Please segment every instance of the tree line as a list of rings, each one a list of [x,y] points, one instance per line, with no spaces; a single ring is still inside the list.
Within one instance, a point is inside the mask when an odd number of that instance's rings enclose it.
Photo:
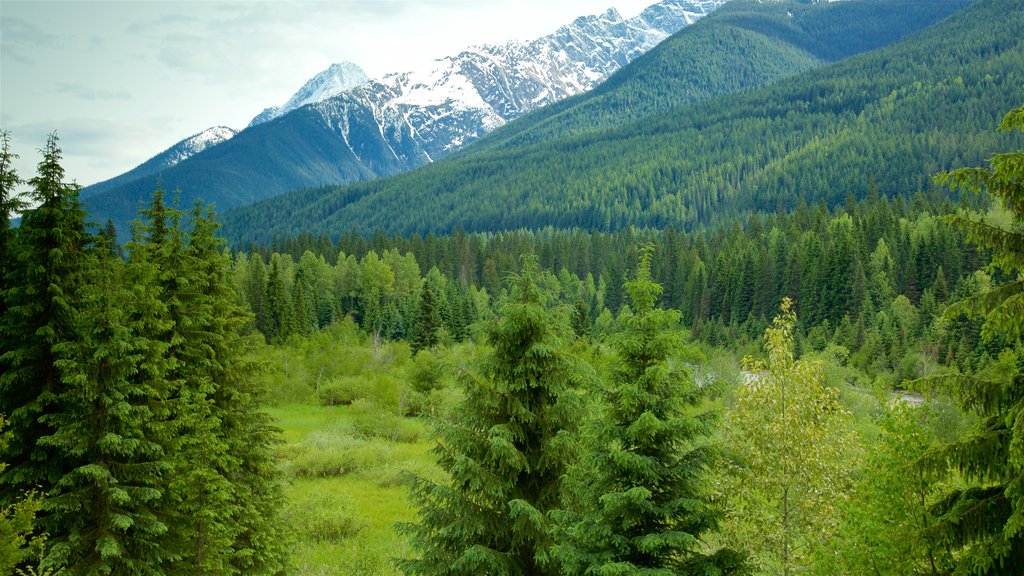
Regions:
[[[927,360],[975,369],[988,350],[979,336],[979,323],[967,320],[938,321],[943,305],[969,292],[985,278],[975,276],[986,256],[968,245],[961,231],[946,224],[942,216],[959,208],[943,195],[919,195],[910,202],[874,195],[829,211],[824,204],[799,206],[793,213],[755,215],[712,230],[687,234],[670,229],[660,231],[628,229],[614,233],[552,230],[437,236],[344,235],[336,242],[306,234],[235,254],[231,275],[242,302],[255,313],[257,329],[276,342],[292,334],[308,334],[346,315],[382,338],[411,340],[422,336],[420,307],[425,294],[439,315],[443,341],[463,341],[473,323],[492,314],[491,307],[504,291],[502,277],[519,271],[518,254],[536,254],[540,268],[553,271],[552,284],[560,300],[574,307],[578,331],[605,333],[626,301],[622,282],[628,279],[638,245],[649,241],[657,247],[651,262],[652,279],[664,287],[658,304],[678,310],[695,336],[715,346],[755,341],[784,297],[790,297],[800,318],[799,340],[818,350],[831,343],[845,348],[858,368],[873,373],[890,372],[913,378]]]

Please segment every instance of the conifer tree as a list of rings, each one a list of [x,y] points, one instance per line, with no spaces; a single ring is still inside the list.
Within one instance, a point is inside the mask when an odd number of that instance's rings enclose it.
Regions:
[[[453,574],[532,575],[558,574],[558,568],[550,554],[548,513],[560,506],[561,479],[574,451],[573,420],[579,410],[579,399],[570,386],[579,370],[561,347],[567,328],[564,318],[555,317],[545,306],[547,296],[540,288],[536,259],[526,257],[521,275],[514,277],[511,296],[504,302],[500,317],[487,327],[487,339],[493,350],[474,374],[462,373],[461,381],[467,395],[455,421],[441,423],[436,451],[440,464],[452,477],[446,485],[418,479],[412,491],[412,499],[418,508],[419,522],[403,527],[422,556],[402,563],[406,574]]]
[[[192,231],[189,238],[189,256],[195,267],[195,279],[199,292],[205,295],[210,313],[201,338],[191,344],[207,350],[203,369],[213,388],[210,398],[213,415],[219,426],[217,432],[226,449],[226,458],[218,463],[218,472],[232,483],[225,520],[231,523],[232,542],[228,559],[229,573],[250,576],[269,576],[283,573],[287,563],[287,541],[280,518],[283,494],[274,452],[278,431],[273,425],[269,415],[263,411],[263,391],[255,377],[262,368],[251,357],[257,342],[241,335],[242,328],[252,319],[238,305],[226,276],[229,260],[223,249],[224,241],[216,236],[218,224],[211,209],[199,206],[192,211]]]
[[[426,349],[431,350],[437,345],[439,340],[438,333],[441,327],[441,318],[434,292],[429,282],[424,282],[421,288],[413,334],[410,345],[413,355],[420,350]]]
[[[988,378],[965,375],[952,378],[959,384],[964,407],[980,415],[980,425],[971,437],[949,446],[924,462],[938,468],[948,462],[965,476],[969,483],[967,488],[951,492],[935,507],[940,519],[935,531],[958,549],[958,572],[975,575],[1007,575],[1024,573],[1024,348],[1021,338],[1024,333],[1024,150],[995,155],[989,162],[989,168],[965,168],[936,175],[938,182],[977,193],[986,190],[1009,215],[1009,222],[992,221],[960,214],[949,219],[962,228],[975,243],[992,250],[991,269],[1001,272],[1006,281],[959,302],[947,309],[947,316],[967,315],[983,319],[982,336],[987,342],[1000,339],[1011,344],[1006,352],[1013,361],[1013,369],[1002,377]],[[1024,106],[1008,112],[999,127],[1002,131],[1024,130]]]
[[[26,206],[15,189],[22,181],[13,166],[13,162],[18,156],[11,151],[9,133],[5,131],[0,131],[0,319],[5,311],[3,295],[8,287],[7,273],[11,272],[14,264],[12,252],[12,243],[14,235],[10,225],[15,214]],[[4,349],[0,347],[0,355]]]
[[[209,368],[207,339],[212,315],[203,286],[196,279],[200,266],[191,258],[182,224],[183,212],[165,203],[163,191],[158,187],[148,208],[141,212],[146,219],[137,228],[138,242],[129,243],[129,261],[138,266],[149,264],[156,268],[156,283],[160,300],[166,307],[167,324],[154,336],[167,346],[166,395],[160,410],[167,423],[167,432],[174,440],[169,450],[173,457],[173,470],[165,477],[163,506],[168,525],[167,548],[179,558],[167,568],[169,573],[182,575],[197,570],[207,574],[228,574],[228,556],[235,531],[227,520],[231,513],[230,493],[231,483],[222,472],[226,450],[210,400],[215,388],[207,372]]]
[[[31,186],[30,199],[36,206],[24,213],[6,275],[4,302],[7,308],[0,320],[0,341],[7,343],[0,356],[0,413],[6,414],[10,423],[11,441],[1,458],[10,466],[0,476],[0,502],[13,502],[34,486],[48,491],[70,470],[85,463],[79,455],[64,452],[50,440],[56,429],[47,419],[64,408],[59,401],[64,388],[58,364],[60,358],[59,345],[75,340],[89,237],[84,228],[84,212],[78,203],[78,185],[65,183],[57,137],[51,134],[42,153],[36,176],[28,181]],[[55,535],[61,527],[52,525],[44,513],[40,522]]]
[[[725,549],[709,556],[702,551],[702,537],[716,526],[718,514],[710,504],[707,477],[716,456],[708,441],[714,425],[714,415],[700,408],[706,392],[671,357],[680,342],[680,335],[672,330],[679,320],[679,312],[655,308],[662,289],[651,277],[652,245],[643,247],[635,278],[624,284],[631,306],[618,320],[626,329],[613,340],[615,363],[607,384],[600,388],[602,406],[587,427],[582,462],[570,473],[575,509],[564,510],[555,515],[563,526],[564,541],[555,550],[568,574],[728,574],[742,567],[741,555]]]
[[[105,248],[96,248],[89,259],[74,339],[55,345],[62,386],[59,396],[60,410],[46,418],[56,431],[45,442],[60,450],[59,458],[81,460],[81,464],[67,471],[48,492],[45,504],[51,530],[49,555],[68,567],[72,574],[162,574],[161,564],[174,558],[166,542],[167,520],[162,502],[162,479],[172,470],[172,439],[168,436],[160,406],[166,392],[164,384],[166,344],[154,337],[167,327],[166,315],[154,277],[155,267],[143,262],[129,265]]]

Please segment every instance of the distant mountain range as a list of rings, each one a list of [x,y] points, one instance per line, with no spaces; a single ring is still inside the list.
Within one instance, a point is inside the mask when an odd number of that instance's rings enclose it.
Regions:
[[[936,1],[856,0],[841,3],[749,2],[734,0],[622,69],[598,89],[529,114],[441,161],[405,174],[354,185],[297,191],[224,214],[225,232],[234,242],[268,242],[274,237],[311,233],[336,237],[349,231],[419,234],[553,227],[610,230],[630,226],[693,228],[720,223],[748,211],[783,211],[820,201],[832,206],[873,191],[907,197],[930,186],[929,175],[946,167],[979,164],[996,152],[1021,145],[1021,137],[993,131],[1004,112],[1020,104],[1024,81],[1024,4],[1021,0]]]
[[[109,218],[122,230],[154,191],[158,179],[164,188],[180,190],[183,205],[201,197],[223,210],[304,187],[355,182],[405,171],[441,158],[509,121],[545,105],[589,89],[678,30],[711,12],[726,0],[664,0],[625,20],[613,9],[599,15],[580,17],[548,36],[532,41],[473,47],[457,55],[437,60],[429,68],[368,80],[360,68],[348,63],[337,64],[309,81],[285,105],[267,109],[229,141],[159,169],[154,158],[133,171],[85,189],[82,194],[93,221],[102,222]]]

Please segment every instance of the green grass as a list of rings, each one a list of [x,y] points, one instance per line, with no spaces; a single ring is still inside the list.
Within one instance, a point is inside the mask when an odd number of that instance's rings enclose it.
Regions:
[[[414,439],[404,442],[368,433],[358,422],[367,415],[352,406],[320,406],[295,404],[268,409],[282,431],[282,465],[287,479],[285,516],[294,522],[292,532],[296,539],[292,552],[293,573],[303,576],[354,575],[385,575],[400,574],[393,560],[410,554],[407,542],[396,530],[397,523],[413,520],[415,513],[408,501],[405,479],[409,473],[440,479],[442,475],[429,452],[431,446],[426,424],[416,419],[405,418],[402,425],[416,433],[400,435],[399,439]]]

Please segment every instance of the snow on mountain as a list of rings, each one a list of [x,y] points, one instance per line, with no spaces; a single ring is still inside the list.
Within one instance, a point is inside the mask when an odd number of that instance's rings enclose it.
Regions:
[[[472,47],[457,55],[436,60],[424,69],[386,75],[310,105],[321,114],[325,124],[335,131],[369,167],[386,162],[412,167],[438,159],[514,118],[555,101],[589,90],[626,64],[683,27],[705,15],[727,0],[665,0],[626,20],[613,8],[599,15],[582,16],[549,35],[530,41]],[[370,158],[360,144],[367,134],[386,140],[388,159]],[[378,154],[380,147],[374,145],[372,154]]]
[[[221,143],[230,139],[238,133],[234,129],[224,126],[215,126],[207,129],[183,140],[173,146],[160,155],[163,160],[164,167],[170,167],[210,147]]]
[[[252,126],[269,121],[302,106],[324,100],[366,83],[369,79],[365,73],[360,67],[353,63],[345,61],[333,64],[327,69],[321,72],[307,82],[282,106],[267,108],[253,119],[248,126]]]

